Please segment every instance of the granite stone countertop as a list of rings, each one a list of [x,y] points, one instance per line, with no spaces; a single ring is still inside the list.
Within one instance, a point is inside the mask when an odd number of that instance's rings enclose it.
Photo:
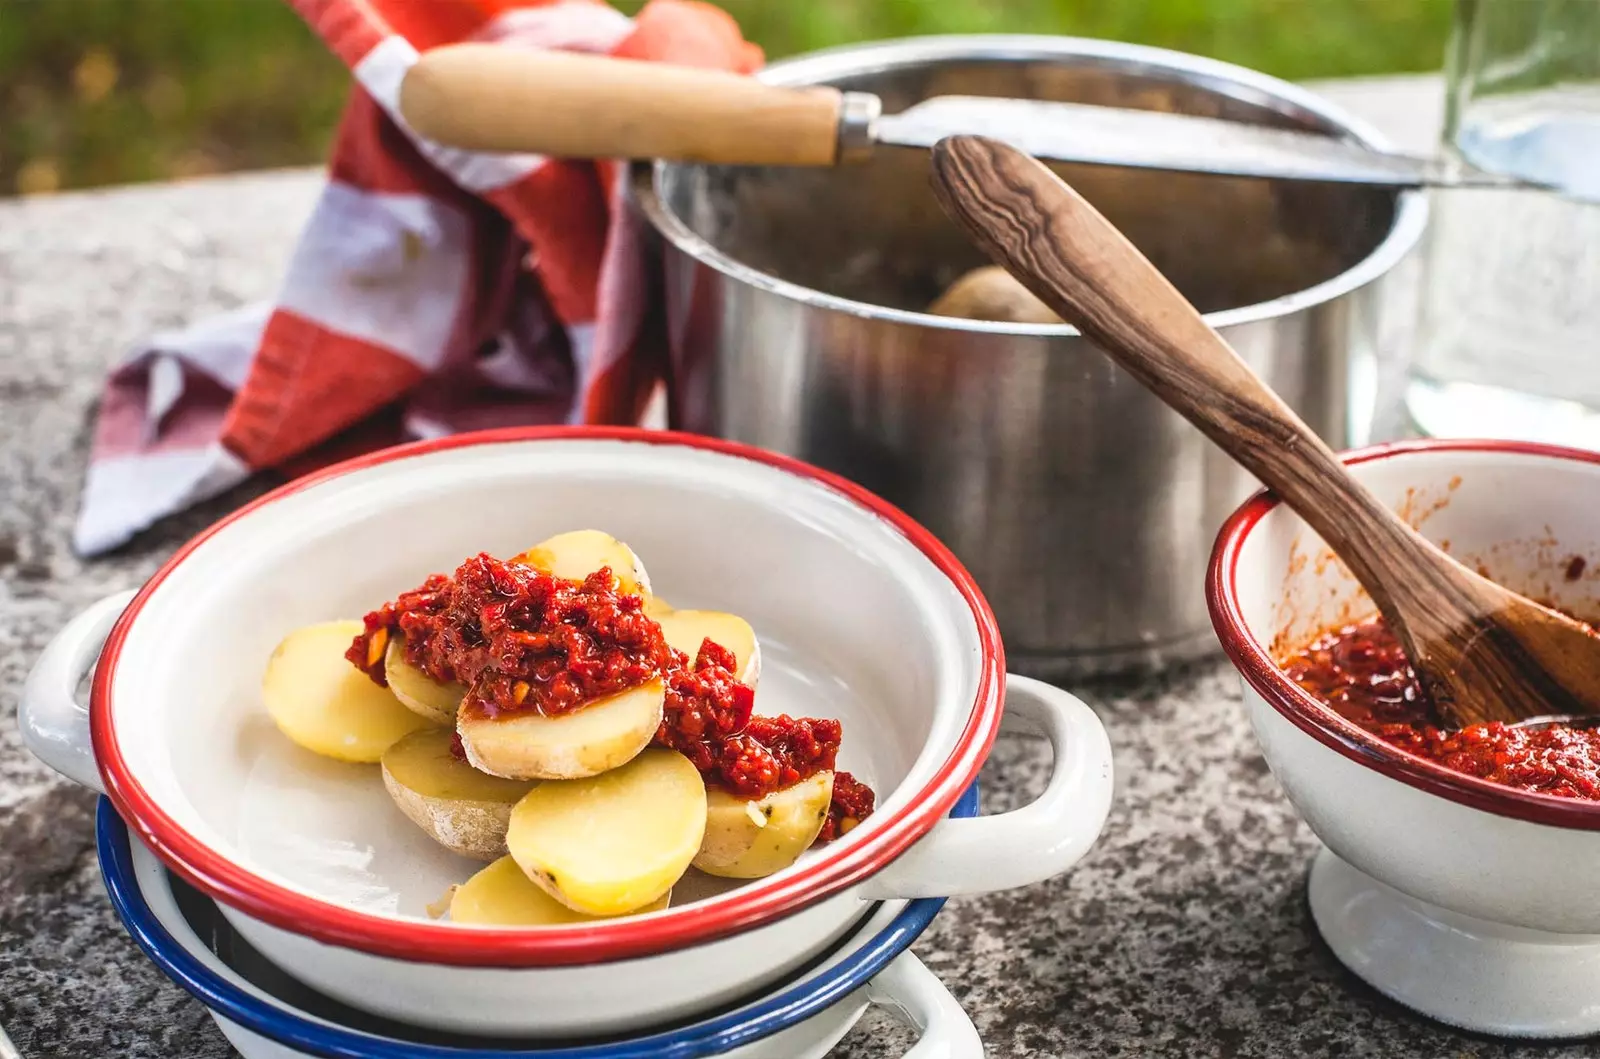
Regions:
[[[318,186],[316,175],[299,170],[0,204],[0,717],[0,1020],[28,1058],[220,1059],[232,1053],[199,1004],[148,964],[121,930],[101,891],[92,839],[93,797],[54,776],[23,751],[12,716],[26,669],[48,639],[73,613],[105,593],[139,584],[178,543],[261,486],[252,485],[161,526],[106,559],[81,561],[68,548],[101,373],[131,341],[161,329],[269,294]],[[1118,792],[1112,816],[1097,850],[1066,878],[1004,895],[953,900],[915,949],[970,1011],[993,1057],[1232,1056],[1584,1056],[1593,1046],[1517,1046],[1453,1033],[1411,1015],[1366,989],[1327,954],[1308,920],[1303,887],[1316,841],[1287,804],[1254,747],[1230,670],[1207,663],[1179,674],[1080,689],[1106,722],[1115,748]],[[1424,147],[1437,119],[1437,83],[1405,81],[1341,85],[1337,93],[1412,146]],[[1003,741],[984,773],[988,808],[1003,808],[1042,783],[1045,753],[1031,741]],[[871,1013],[836,1053],[847,1059],[901,1056],[909,1037],[882,1014]]]

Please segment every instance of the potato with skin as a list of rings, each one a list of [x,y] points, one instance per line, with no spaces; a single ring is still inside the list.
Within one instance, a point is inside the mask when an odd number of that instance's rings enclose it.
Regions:
[[[1060,317],[1009,272],[997,266],[985,266],[965,273],[949,286],[928,308],[929,314],[984,321],[1044,325],[1058,325],[1063,323]]]
[[[388,793],[404,814],[435,840],[457,854],[486,861],[502,856],[506,851],[505,837],[513,805],[532,788],[532,781],[509,780],[485,774],[451,753],[452,730],[433,727],[412,733],[390,747],[381,758],[383,780]]]
[[[475,874],[465,883],[455,888],[449,901],[450,921],[461,924],[508,927],[544,926],[592,922],[601,918],[574,911],[553,898],[526,876],[510,855],[499,858]],[[670,893],[635,911],[639,913],[659,911],[669,906]]]
[[[738,664],[736,679],[755,688],[759,680],[761,661],[759,643],[751,626],[743,619],[730,613],[702,610],[679,610],[656,617],[668,645],[689,655],[691,665],[705,639],[710,639],[733,653]]]
[[[751,879],[768,876],[794,863],[814,843],[827,817],[832,795],[833,772],[824,771],[761,799],[743,799],[722,789],[707,789],[708,810],[705,834],[693,864],[699,871],[724,878]]]
[[[460,711],[455,722],[469,761],[476,768],[497,776],[516,779],[574,779],[595,775],[624,764],[649,745],[661,723],[665,698],[665,683],[659,678],[554,717],[535,712],[492,717],[470,707]],[[579,530],[547,538],[516,559],[565,580],[581,580],[602,567],[609,567],[617,577],[620,591],[641,593],[649,601],[649,581],[641,561],[624,543],[598,530]]]
[[[464,685],[454,682],[446,684],[434,680],[407,660],[405,653],[405,642],[402,636],[390,636],[384,658],[384,672],[389,688],[400,702],[415,713],[438,725],[454,725],[459,706],[467,691]]]
[[[583,780],[541,783],[514,807],[507,836],[508,851],[529,878],[556,900],[577,911],[600,916],[618,915],[648,907],[670,891],[699,851],[705,831],[707,799],[703,780],[691,762],[674,750],[650,749],[620,768]]]
[[[650,744],[660,726],[664,714],[665,684],[661,678],[595,701],[569,712],[549,717],[536,711],[492,717],[469,705],[460,711],[456,728],[470,765],[490,775],[511,779],[580,779],[612,770],[630,761]]]
[[[579,530],[553,536],[533,546],[514,560],[561,579],[579,581],[603,567],[609,567],[617,579],[619,592],[650,597],[650,583],[642,561],[626,544],[598,530]]]
[[[345,620],[313,625],[294,631],[279,644],[268,661],[262,684],[262,699],[273,720],[289,739],[308,750],[345,762],[376,763],[391,745],[412,732],[427,726],[427,722],[401,704],[391,691],[374,683],[364,672],[352,666],[343,654],[364,628],[361,621]]]

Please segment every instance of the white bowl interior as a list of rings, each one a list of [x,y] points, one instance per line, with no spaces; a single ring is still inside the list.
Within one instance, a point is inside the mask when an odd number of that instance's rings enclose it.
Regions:
[[[1596,518],[1595,498],[1600,495],[1600,465],[1516,453],[1435,450],[1361,463],[1350,468],[1354,475],[1434,542],[1502,584],[1584,618],[1600,617],[1600,519]],[[1245,623],[1259,642],[1270,649],[1299,647],[1325,629],[1373,614],[1374,607],[1354,579],[1315,533],[1284,506],[1270,511],[1241,546],[1237,566],[1238,599]],[[1565,576],[1573,556],[1583,557],[1585,570],[1574,580]]]
[[[507,442],[441,450],[359,470],[294,492],[230,524],[200,545],[153,593],[126,637],[112,684],[112,719],[130,774],[181,827],[229,859],[280,885],[366,912],[412,918],[477,866],[442,850],[405,819],[386,797],[375,766],[342,765],[298,749],[276,730],[261,704],[258,684],[276,642],[299,625],[355,617],[480,550],[505,557],[564,529],[599,528],[618,536],[641,555],[657,592],[676,606],[726,609],[749,619],[761,640],[763,665],[756,710],[839,718],[845,734],[841,763],[878,791],[880,813],[838,844],[808,854],[789,873],[871,838],[883,820],[911,799],[947,757],[972,711],[982,660],[975,619],[955,586],[891,524],[827,487],[758,462],[673,444],[574,439]],[[685,882],[673,903],[716,897],[722,886]]]

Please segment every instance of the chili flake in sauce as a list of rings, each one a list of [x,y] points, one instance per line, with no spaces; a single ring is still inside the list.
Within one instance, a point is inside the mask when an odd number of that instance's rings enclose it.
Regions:
[[[1288,678],[1342,716],[1391,745],[1449,769],[1510,787],[1570,798],[1600,799],[1600,730],[1567,726],[1524,729],[1495,722],[1454,729],[1443,728],[1399,641],[1378,617],[1327,632],[1300,650],[1278,660]]]

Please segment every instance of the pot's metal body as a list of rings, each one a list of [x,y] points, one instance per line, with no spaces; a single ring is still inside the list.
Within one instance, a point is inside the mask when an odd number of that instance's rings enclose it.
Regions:
[[[928,187],[925,153],[882,149],[868,162],[832,170],[741,169],[661,164],[635,167],[634,190],[639,207],[662,236],[673,366],[669,416],[675,427],[755,443],[843,473],[903,508],[948,543],[975,574],[999,617],[1013,668],[1056,679],[1158,664],[1203,654],[1215,647],[1201,590],[1213,533],[1255,483],[1072,329],[949,320],[919,312],[957,275],[984,262],[937,206]],[[1204,311],[1246,359],[1335,447],[1351,443],[1350,366],[1372,356],[1386,276],[1417,240],[1427,213],[1421,197],[1359,187],[1284,183],[1065,166],[1061,172],[1127,232]],[[1334,132],[1378,144],[1378,138],[1306,91],[1250,71],[1168,51],[1071,38],[971,36],[915,39],[834,50],[774,65],[764,76],[785,83],[826,83],[878,93],[889,112],[936,94],[1014,95],[1172,110]]]

